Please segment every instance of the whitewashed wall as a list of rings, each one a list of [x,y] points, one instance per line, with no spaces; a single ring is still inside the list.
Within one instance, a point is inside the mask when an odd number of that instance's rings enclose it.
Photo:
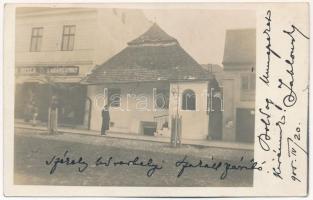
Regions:
[[[180,82],[177,86],[177,83],[171,83],[171,95],[174,89],[176,91],[178,86],[179,90],[179,114],[182,118],[182,139],[206,139],[209,131],[208,127],[209,121],[207,110],[207,102],[206,93],[208,88],[208,84],[206,81],[200,82]],[[196,109],[197,110],[193,111],[181,110],[182,97],[183,91],[189,89],[194,91],[196,95]],[[170,111],[170,117],[171,115],[175,116],[177,109],[177,103],[175,98],[171,98],[169,113]]]
[[[101,127],[102,120],[101,115],[101,110],[105,104],[104,93],[104,88],[121,88],[121,108],[110,108],[110,114],[111,122],[113,122],[114,126],[110,128],[112,132],[119,132],[135,134],[140,134],[140,121],[146,121],[153,122],[155,116],[165,115],[169,111],[157,111],[153,110],[153,88],[161,87],[159,88],[170,87],[163,84],[151,83],[147,83],[141,82],[143,83],[121,84],[93,85],[88,87],[88,97],[92,99],[93,103],[91,114],[91,125],[90,129],[93,130],[100,131]],[[144,107],[145,102],[147,102],[146,107],[148,109],[140,110],[136,109],[136,107]],[[142,97],[144,96],[144,98],[137,99],[131,96],[127,97],[130,94]],[[143,99],[146,98],[146,101]]]

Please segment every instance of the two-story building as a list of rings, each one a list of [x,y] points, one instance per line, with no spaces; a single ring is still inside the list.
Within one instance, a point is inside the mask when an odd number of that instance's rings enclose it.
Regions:
[[[221,82],[221,86],[223,90],[223,102],[224,100],[223,113],[222,134],[221,139],[228,141],[246,142],[251,143],[254,141],[255,107],[255,98],[256,76],[255,72],[256,64],[256,33],[255,29],[238,29],[236,30],[228,30],[226,33],[225,47],[223,61],[223,78]]]
[[[15,55],[16,59],[15,66],[16,79],[15,92],[15,119],[23,119],[27,108],[28,104],[35,104],[38,109],[38,118],[40,122],[47,122],[49,102],[52,96],[57,96],[59,101],[59,123],[65,125],[89,127],[90,123],[90,111],[92,100],[87,97],[87,91],[86,86],[80,84],[80,80],[89,73],[93,66],[101,63],[125,47],[125,43],[143,31],[151,24],[141,11],[109,8],[59,8],[34,7],[30,8],[17,8],[16,13],[16,47]]]

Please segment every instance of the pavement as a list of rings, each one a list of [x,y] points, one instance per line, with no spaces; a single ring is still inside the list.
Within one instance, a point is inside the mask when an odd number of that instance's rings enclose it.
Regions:
[[[71,142],[96,146],[102,146],[111,147],[129,150],[147,151],[149,152],[170,154],[179,155],[187,155],[208,158],[214,157],[214,158],[222,160],[240,160],[242,156],[245,158],[249,159],[253,158],[253,150],[241,148],[229,148],[221,147],[215,144],[215,146],[208,143],[185,143],[183,140],[183,144],[176,148],[172,147],[168,138],[155,138],[150,136],[138,137],[127,134],[109,133],[105,136],[100,136],[98,132],[93,131],[63,128],[59,128],[59,134],[55,135],[48,135],[46,127],[34,127],[30,125],[20,124],[15,124],[15,134],[24,136],[25,137],[35,138],[48,140],[50,141]],[[151,140],[152,137],[155,140]]]
[[[182,139],[182,144],[189,145],[194,145],[204,147],[214,147],[233,150],[252,151],[253,153],[254,148],[254,144],[248,143],[233,142],[221,141],[198,140],[186,139]],[[158,136],[149,136],[134,134],[129,134],[109,131],[107,133],[107,137],[124,139],[133,140],[148,141],[153,142],[170,143],[170,138],[166,137]],[[57,129],[61,133],[71,133],[75,134],[84,135],[96,136],[100,137],[100,132],[98,131],[84,129],[72,128],[61,127]],[[36,130],[47,131],[47,127],[43,125],[36,126],[32,126],[31,124],[16,122],[15,124],[15,128],[21,128],[27,130]]]

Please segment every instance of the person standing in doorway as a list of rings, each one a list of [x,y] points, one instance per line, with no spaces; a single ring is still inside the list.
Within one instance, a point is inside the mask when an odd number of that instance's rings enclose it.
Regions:
[[[48,132],[50,135],[57,134],[57,130],[58,114],[58,101],[56,96],[53,96],[52,99],[49,110],[48,123]]]
[[[102,122],[101,135],[106,135],[106,131],[109,130],[110,121],[110,117],[108,105],[105,105],[103,109],[102,110]]]

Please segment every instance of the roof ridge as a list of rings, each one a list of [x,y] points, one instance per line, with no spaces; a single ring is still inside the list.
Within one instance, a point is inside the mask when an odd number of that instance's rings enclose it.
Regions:
[[[129,46],[149,44],[163,44],[178,43],[178,42],[175,38],[171,36],[162,29],[157,23],[153,23],[153,25],[145,32],[141,35],[135,39],[127,43]]]

